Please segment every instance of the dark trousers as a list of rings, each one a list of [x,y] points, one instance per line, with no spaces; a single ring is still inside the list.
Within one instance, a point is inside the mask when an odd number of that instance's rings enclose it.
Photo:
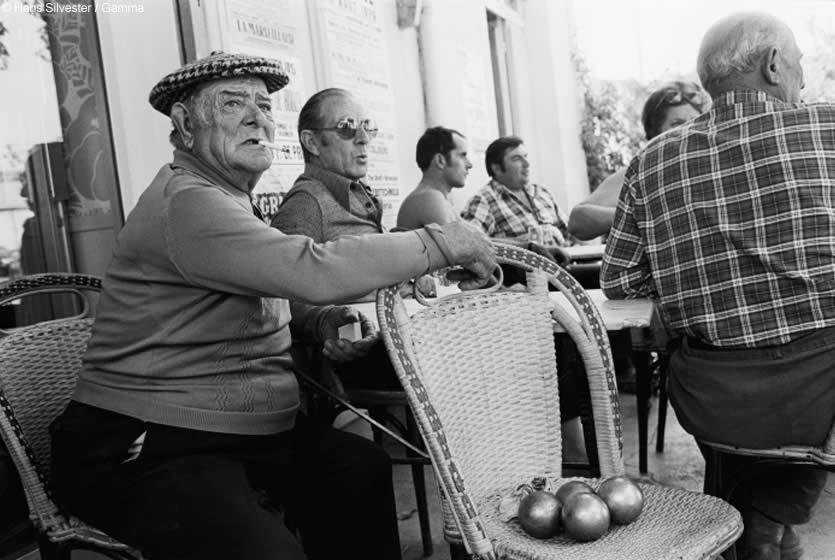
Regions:
[[[313,425],[300,416],[293,430],[276,435],[256,436],[210,433],[141,422],[137,419],[73,402],[53,424],[53,480],[58,500],[80,518],[140,550],[154,560],[218,559],[229,560],[368,558],[384,560],[400,558],[390,460],[383,450],[373,443],[352,434]],[[144,430],[146,439],[137,459],[126,462],[130,445]],[[285,516],[302,540],[285,524]]]
[[[669,366],[669,395],[681,425],[698,439],[744,447],[764,449],[787,445],[821,445],[831,427],[835,410],[835,327],[814,332],[783,345],[756,349],[721,349],[707,346],[684,338],[671,355]],[[789,525],[807,522],[826,482],[827,472],[801,466],[784,466],[762,470],[749,477],[742,489],[744,502],[776,521]],[[727,478],[750,462],[749,458],[729,456],[723,463],[723,479]]]

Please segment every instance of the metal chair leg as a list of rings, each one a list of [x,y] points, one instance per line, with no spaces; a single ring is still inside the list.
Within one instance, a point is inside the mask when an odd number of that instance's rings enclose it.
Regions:
[[[647,458],[648,452],[648,428],[649,406],[651,379],[651,372],[649,352],[642,350],[637,350],[632,353],[634,363],[636,370],[636,394],[638,414],[639,442],[639,472],[644,475],[648,470],[648,462]]]
[[[660,356],[659,361],[659,384],[658,415],[658,424],[656,442],[656,451],[660,453],[664,451],[664,444],[666,421],[666,417],[668,405],[667,383],[666,358]]]
[[[450,560],[471,560],[471,556],[468,554],[464,545],[458,544],[450,544]]]

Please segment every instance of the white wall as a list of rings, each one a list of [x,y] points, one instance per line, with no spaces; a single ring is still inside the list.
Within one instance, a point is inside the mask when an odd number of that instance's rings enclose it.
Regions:
[[[148,94],[157,81],[181,65],[173,0],[158,0],[151,2],[142,2],[144,13],[107,14],[99,11],[97,17],[105,79],[122,200],[126,216],[162,165],[171,161],[173,147],[168,143],[169,119],[153,109],[148,102]]]
[[[459,211],[469,198],[485,184],[489,178],[484,167],[484,150],[498,135],[498,129],[485,4],[480,0],[424,0],[424,8],[420,26],[428,118],[427,126],[444,126],[461,131],[469,140],[469,157],[473,164],[465,187],[452,192],[453,203]]]
[[[414,27],[398,28],[397,19],[396,0],[387,0],[382,2],[383,28],[388,54],[396,112],[397,137],[399,141],[398,152],[401,196],[405,196],[415,188],[421,177],[421,173],[415,161],[415,145],[427,126],[420,68],[417,31]]]
[[[520,3],[523,10],[523,28],[515,29],[512,37],[515,68],[519,69],[515,86],[520,105],[520,134],[525,138],[532,161],[532,178],[552,191],[562,211],[567,214],[573,206],[584,199],[589,192],[584,155],[580,138],[580,102],[573,63],[571,59],[573,19],[569,4],[550,0],[527,0]]]

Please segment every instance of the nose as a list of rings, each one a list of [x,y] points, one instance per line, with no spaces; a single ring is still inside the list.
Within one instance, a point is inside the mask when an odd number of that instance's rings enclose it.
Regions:
[[[363,126],[358,126],[354,139],[354,142],[361,145],[367,144],[371,141],[371,137],[369,133],[365,129]]]
[[[465,160],[465,166],[468,170],[472,168],[473,166],[473,165],[469,159],[467,157]]]
[[[253,125],[259,128],[269,128],[272,124],[272,115],[258,107],[258,105],[253,102],[247,104],[247,111],[246,109],[244,124],[249,125]]]

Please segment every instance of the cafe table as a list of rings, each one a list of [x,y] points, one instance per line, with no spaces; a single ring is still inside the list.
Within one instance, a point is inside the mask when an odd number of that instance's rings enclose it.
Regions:
[[[652,360],[652,352],[660,350],[654,334],[660,326],[660,321],[655,311],[653,302],[649,299],[609,300],[600,289],[586,290],[591,300],[599,311],[608,332],[624,331],[628,333],[632,350],[632,359],[636,369],[636,392],[639,428],[639,469],[642,474],[647,472],[649,402],[651,392]],[[351,306],[361,312],[377,325],[376,304],[372,302],[352,303]],[[576,316],[576,312],[565,297],[560,292],[552,291],[548,295],[554,303],[562,306]],[[411,298],[404,298],[404,304],[408,313],[412,314],[422,308],[422,304]],[[458,292],[458,287],[438,286],[440,296]],[[556,333],[564,333],[563,329],[554,321],[554,329]],[[597,445],[591,445],[587,433],[586,444],[588,449],[595,449]],[[662,412],[659,411],[659,423],[663,422]],[[584,422],[585,432],[590,431]]]
[[[578,245],[561,247],[561,249],[571,262],[575,262],[594,261],[602,259],[605,249],[605,244],[586,244],[582,245]]]

